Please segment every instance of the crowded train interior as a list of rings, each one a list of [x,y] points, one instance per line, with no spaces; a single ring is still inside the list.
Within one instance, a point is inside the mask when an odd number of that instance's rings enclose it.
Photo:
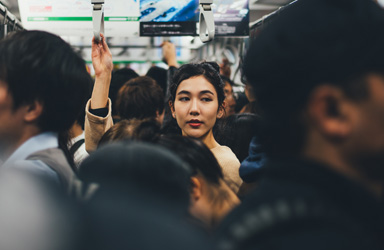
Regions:
[[[0,0],[0,250],[230,250],[305,250],[309,249],[350,250],[384,250],[384,0]]]

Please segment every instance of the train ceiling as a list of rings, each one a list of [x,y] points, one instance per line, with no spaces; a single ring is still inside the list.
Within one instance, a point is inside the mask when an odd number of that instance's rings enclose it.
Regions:
[[[147,37],[111,37],[107,40],[111,48],[112,52],[114,56],[114,60],[124,62],[137,60],[159,62],[162,58],[160,45],[164,38],[158,37],[151,38]],[[177,46],[178,59],[182,62],[189,61],[200,56],[197,53],[207,52],[208,55],[221,54],[215,50],[207,51],[199,49],[204,44],[196,37],[173,37],[169,39]],[[249,0],[250,18],[250,22],[253,22],[274,11],[280,7],[292,2],[294,0]],[[70,37],[62,37],[66,40],[80,51],[86,61],[91,61],[90,37],[84,37],[72,36]],[[0,0],[0,2],[8,8],[8,10],[20,20],[18,0]],[[224,41],[228,44],[228,39]],[[109,2],[114,0],[105,0]],[[216,51],[218,53],[213,53],[212,51]]]
[[[269,13],[279,8],[280,7],[285,5],[293,1],[291,0],[249,0],[250,16],[250,22],[256,21],[256,20]],[[17,17],[20,19],[18,0],[0,0],[0,2],[4,4],[10,11],[12,13]]]

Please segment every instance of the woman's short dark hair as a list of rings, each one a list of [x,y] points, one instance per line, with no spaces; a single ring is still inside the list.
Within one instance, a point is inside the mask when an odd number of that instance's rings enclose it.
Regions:
[[[128,119],[137,118],[135,119],[153,118],[157,116],[157,111],[160,115],[164,110],[164,96],[163,91],[156,81],[149,77],[145,76],[141,76],[130,80],[122,86],[119,91],[116,106],[118,113],[122,119]]]
[[[204,143],[196,139],[192,138],[184,137],[180,135],[164,135],[159,138],[158,143],[160,145],[175,153],[177,155],[183,160],[190,165],[193,171],[193,175],[200,174],[209,182],[213,184],[219,184],[220,180],[224,178],[223,175],[222,170],[215,157],[212,153]]]
[[[124,69],[119,69],[115,71],[113,71],[109,90],[109,98],[111,99],[112,105],[112,115],[117,115],[116,103],[119,90],[125,83],[134,78],[139,77],[139,75],[133,70],[129,68],[122,68]]]
[[[225,84],[220,76],[220,69],[218,64],[214,62],[203,62],[199,63],[193,63],[182,65],[176,72],[172,80],[170,87],[170,94],[169,101],[174,103],[176,97],[176,93],[177,89],[181,82],[192,77],[202,76],[213,85],[217,93],[219,107],[221,107],[225,98],[224,89]]]
[[[157,66],[153,66],[147,71],[146,76],[150,77],[156,81],[157,83],[163,90],[164,95],[166,94],[167,82],[167,70],[159,67]]]

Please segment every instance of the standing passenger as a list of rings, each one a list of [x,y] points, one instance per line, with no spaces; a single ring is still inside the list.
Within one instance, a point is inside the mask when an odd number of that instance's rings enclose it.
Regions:
[[[264,123],[260,139],[269,160],[262,180],[257,188],[226,220],[219,231],[219,249],[339,249],[384,249],[384,207],[382,201],[384,169],[384,11],[372,1],[360,0],[307,0],[298,1],[286,10],[259,34],[246,56],[244,72],[254,91],[261,108]]]
[[[73,51],[69,44],[65,43],[60,37],[42,31],[21,31],[9,36],[0,42],[0,148],[1,158],[5,161],[1,168],[20,168],[37,174],[57,183],[66,190],[74,174],[59,144],[58,134],[66,133],[75,121],[80,112],[87,95],[87,89],[91,81],[83,59]],[[60,142],[60,145],[67,145],[67,143]]]
[[[91,152],[96,149],[99,142],[104,133],[113,126],[111,101],[108,97],[109,86],[111,79],[110,75],[113,67],[112,56],[104,37],[102,42],[97,43],[93,39],[92,48],[92,59],[95,70],[96,78],[92,95],[86,106],[85,133],[85,144],[87,152]],[[151,118],[156,119],[161,125],[164,115],[164,96],[163,91],[159,85],[150,77],[143,76],[132,79],[127,82],[120,88],[115,106],[118,114],[121,119],[146,119]]]
[[[172,151],[188,164],[193,171],[190,180],[191,185],[190,190],[190,203],[189,212],[198,222],[202,222],[209,231],[213,230],[230,211],[240,203],[237,195],[228,186],[225,182],[222,170],[212,152],[206,147],[204,143],[196,139],[185,137],[178,135],[161,136],[157,143]]]
[[[224,84],[219,74],[219,66],[215,63],[204,62],[197,64],[188,64],[181,66],[175,74],[170,89],[170,93],[169,104],[172,112],[172,116],[176,119],[177,123],[181,130],[183,136],[200,139],[214,154],[223,170],[224,176],[230,187],[237,193],[238,189],[242,182],[239,175],[239,171],[240,163],[233,152],[228,147],[218,144],[213,135],[212,129],[215,124],[217,119],[223,117],[225,110],[225,105]]]
[[[110,84],[109,91],[109,98],[111,101],[112,107],[111,112],[112,110],[112,116],[114,123],[116,123],[122,119],[119,116],[115,107],[118,94],[119,91],[124,84],[130,80],[135,78],[139,76],[135,71],[129,68],[123,68],[115,71],[113,71]],[[108,114],[108,110],[105,110],[104,114],[99,114],[104,117]]]
[[[236,101],[235,99],[233,90],[234,82],[227,77],[223,75],[220,76],[225,84],[224,89],[226,106],[225,104],[225,117],[228,117],[235,114],[237,112],[235,111],[236,105]]]

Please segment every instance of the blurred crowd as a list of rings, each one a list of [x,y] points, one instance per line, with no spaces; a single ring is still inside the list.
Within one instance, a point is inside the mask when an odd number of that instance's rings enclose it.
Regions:
[[[384,249],[383,181],[384,177],[384,10],[372,0],[299,0],[284,11],[253,40],[244,58],[242,83],[233,82],[230,61],[212,62],[208,57],[202,61],[178,65],[174,43],[165,42],[161,46],[168,69],[152,66],[144,77],[129,68],[113,70],[113,58],[103,33],[100,41],[92,40],[92,62],[95,73],[94,80],[87,72],[84,61],[71,47],[58,36],[41,31],[17,31],[0,41],[0,249],[8,250],[115,249],[216,249],[220,250],[253,249]],[[246,101],[240,100],[233,87],[240,84],[244,85]]]

